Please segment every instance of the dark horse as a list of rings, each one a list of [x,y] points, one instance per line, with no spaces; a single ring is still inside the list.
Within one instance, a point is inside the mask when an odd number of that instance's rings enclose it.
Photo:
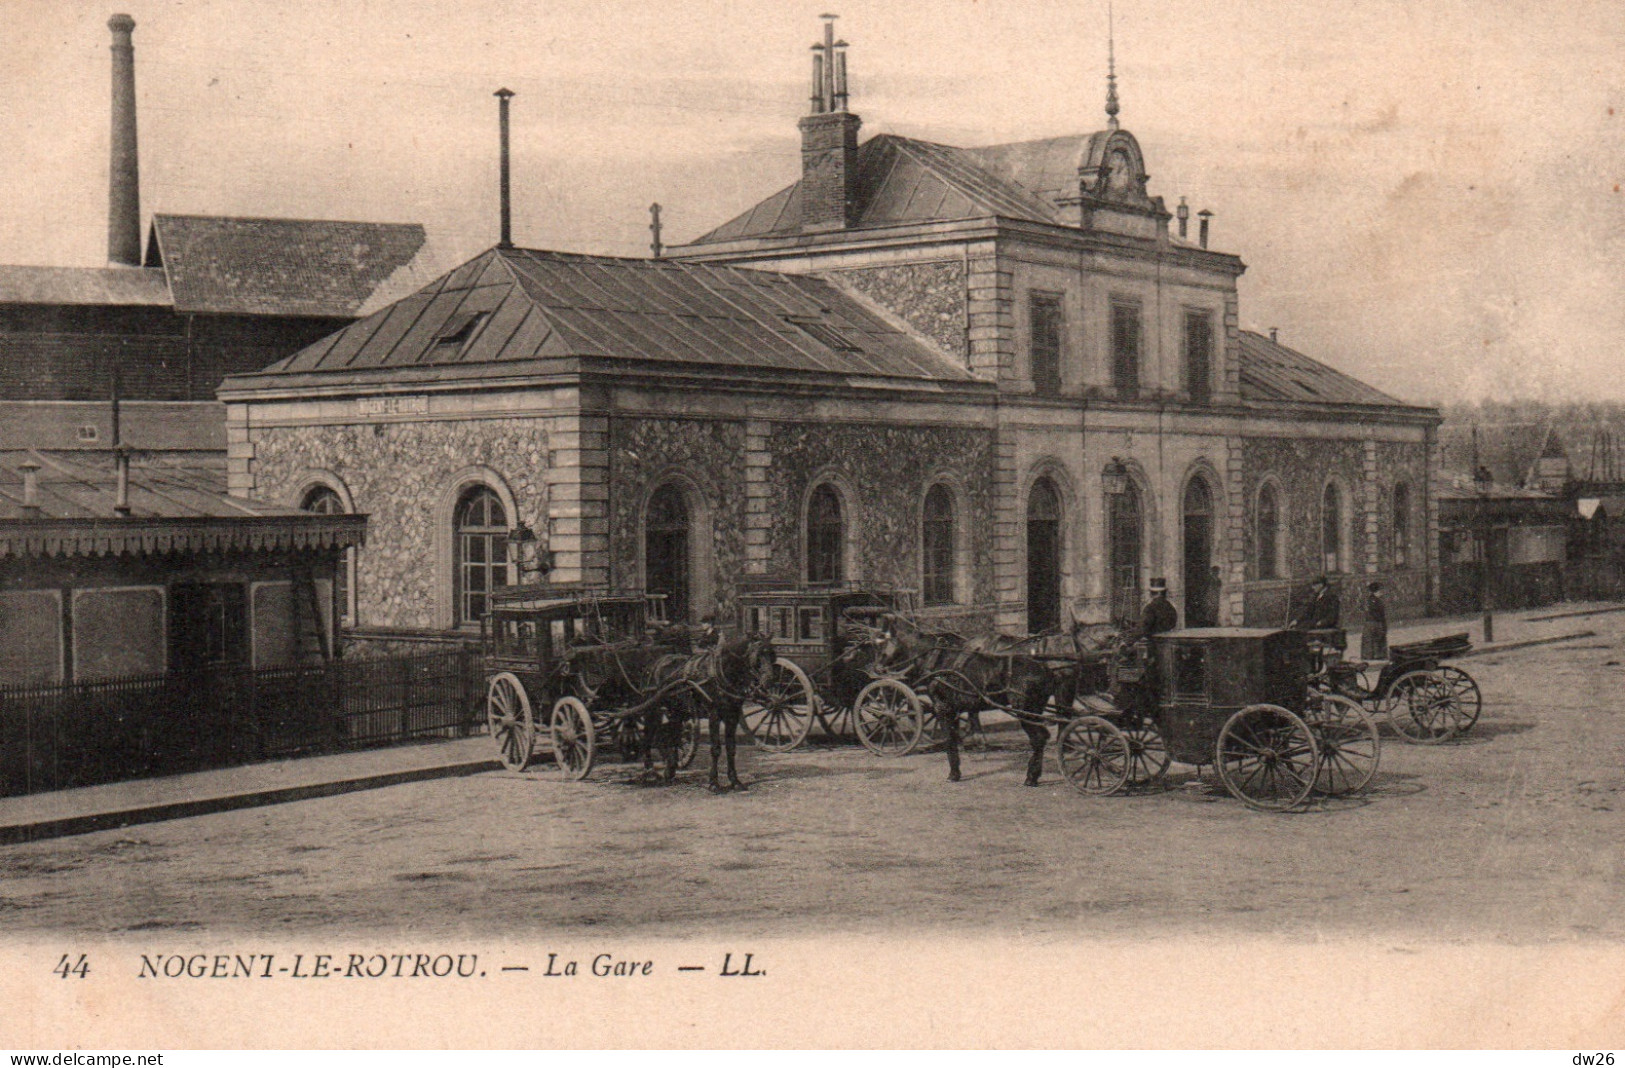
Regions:
[[[658,745],[665,760],[664,782],[675,781],[682,730],[689,720],[700,714],[708,717],[711,748],[709,789],[720,793],[719,766],[725,745],[728,789],[746,790],[736,771],[736,738],[745,700],[764,682],[776,661],[771,640],[764,634],[752,633],[720,643],[689,656],[667,655],[656,661],[650,669],[651,696],[644,703],[645,767],[652,767],[651,747]]]
[[[896,629],[885,653],[889,658],[916,659],[925,667],[922,677],[936,717],[945,730],[950,782],[961,781],[961,716],[966,716],[974,726],[982,711],[998,708],[1012,713],[1028,737],[1030,754],[1025,781],[1031,787],[1039,784],[1049,735],[1045,713],[1053,698],[1057,715],[1070,717],[1074,694],[1099,692],[1106,685],[1106,658],[1089,639],[1076,631],[1070,642],[1057,634],[1022,638],[997,633],[969,640]],[[1072,647],[1064,651],[1052,648],[1057,639]]]

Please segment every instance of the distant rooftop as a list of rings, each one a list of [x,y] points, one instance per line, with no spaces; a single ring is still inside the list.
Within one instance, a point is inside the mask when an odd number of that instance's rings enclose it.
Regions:
[[[1240,391],[1243,401],[1286,402],[1321,404],[1345,404],[1390,407],[1414,407],[1306,355],[1252,331],[1241,331],[1239,335],[1240,349]]]
[[[161,214],[153,216],[144,267],[48,267],[0,265],[0,304],[170,307],[180,312],[332,318],[357,318],[380,290],[404,277],[419,284],[434,274],[422,225]]]

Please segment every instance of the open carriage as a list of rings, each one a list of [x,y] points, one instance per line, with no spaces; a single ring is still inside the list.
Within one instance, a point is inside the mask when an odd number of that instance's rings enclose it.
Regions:
[[[1254,808],[1280,810],[1298,807],[1313,793],[1335,796],[1361,792],[1377,772],[1381,741],[1374,720],[1359,704],[1343,696],[1311,687],[1314,663],[1303,632],[1242,628],[1192,628],[1155,635],[1139,652],[1117,661],[1111,693],[1082,699],[1091,713],[1075,717],[1060,731],[1059,758],[1065,778],[1085,794],[1107,794],[1158,780],[1173,762],[1202,767],[1214,765],[1229,793]]]
[[[499,590],[481,626],[487,687],[487,726],[505,767],[521,771],[532,761],[538,736],[546,731],[557,766],[572,780],[588,776],[602,748],[610,747],[629,760],[647,752],[646,713],[660,702],[675,697],[678,687],[652,685],[660,661],[689,655],[696,639],[692,629],[665,624],[662,598],[657,595],[618,594],[592,588],[554,585]],[[699,738],[699,722],[691,719],[685,724],[678,757],[685,768],[693,761]]]
[[[912,751],[921,739],[929,714],[923,697],[910,684],[919,665],[884,663],[882,648],[885,617],[912,611],[912,592],[839,587],[761,584],[742,593],[739,599],[740,627],[769,635],[773,641],[779,674],[770,696],[745,711],[746,724],[762,748],[775,752],[794,750],[816,728],[829,735],[855,735],[866,748],[883,755],[899,755]]]
[[[1477,682],[1465,671],[1443,661],[1465,654],[1473,648],[1465,631],[1425,641],[1391,646],[1388,661],[1377,664],[1328,658],[1314,680],[1316,687],[1356,702],[1375,715],[1385,716],[1390,727],[1407,742],[1436,745],[1469,731],[1478,721],[1483,702]]]

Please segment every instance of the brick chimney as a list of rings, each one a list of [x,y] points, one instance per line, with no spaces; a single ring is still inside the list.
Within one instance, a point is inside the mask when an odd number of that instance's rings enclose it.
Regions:
[[[109,185],[108,260],[111,265],[141,266],[141,239],[134,64],[132,35],[136,22],[127,14],[114,14],[107,24],[112,33],[111,129]]]
[[[834,15],[825,15],[824,41],[813,46],[811,113],[799,121],[802,138],[801,224],[804,231],[842,230],[855,222],[859,117],[847,111],[846,42],[834,39]]]

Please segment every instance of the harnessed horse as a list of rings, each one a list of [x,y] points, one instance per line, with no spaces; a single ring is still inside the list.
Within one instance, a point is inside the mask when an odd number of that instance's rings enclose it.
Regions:
[[[711,749],[709,789],[720,793],[719,764],[725,747],[728,789],[745,790],[736,770],[736,738],[744,702],[765,679],[776,661],[770,637],[752,632],[688,656],[669,654],[655,661],[648,670],[654,695],[644,703],[645,768],[652,768],[652,747],[658,743],[666,762],[663,782],[675,781],[682,728],[703,703],[708,718]]]

